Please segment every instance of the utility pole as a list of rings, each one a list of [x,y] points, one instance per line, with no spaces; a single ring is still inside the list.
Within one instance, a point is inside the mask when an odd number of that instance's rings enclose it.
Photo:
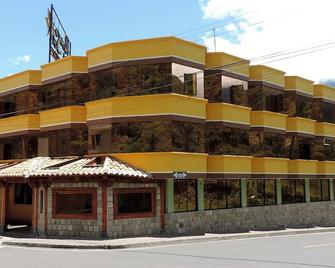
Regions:
[[[213,30],[212,28],[213,32],[214,46],[214,50],[216,53],[216,27],[214,26]]]

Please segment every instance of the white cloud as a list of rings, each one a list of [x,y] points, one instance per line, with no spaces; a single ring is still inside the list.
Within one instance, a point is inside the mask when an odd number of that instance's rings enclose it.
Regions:
[[[29,55],[24,55],[22,56],[17,56],[16,58],[12,58],[8,59],[8,61],[6,65],[18,65],[22,63],[27,63],[31,61],[31,56]]]
[[[223,19],[233,15],[239,19],[231,22],[235,27],[229,26],[230,31],[237,33],[237,42],[232,42],[219,35],[216,41],[217,47],[217,51],[222,51],[249,59],[260,56],[289,49],[296,49],[310,46],[332,40],[335,41],[335,18],[334,14],[335,0],[321,0],[317,1],[313,0],[308,1],[304,0],[283,0],[279,1],[261,0],[200,0],[199,3],[203,12],[203,19]],[[290,75],[299,75],[317,81],[324,79],[335,77],[335,47],[322,51],[276,62],[270,63],[268,65],[285,71]],[[210,50],[213,50],[213,39],[207,35],[203,37],[205,43]],[[235,30],[242,27],[242,32]]]

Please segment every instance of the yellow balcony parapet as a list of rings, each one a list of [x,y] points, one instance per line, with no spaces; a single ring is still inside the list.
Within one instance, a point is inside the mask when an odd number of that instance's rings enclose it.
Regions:
[[[331,138],[335,138],[335,124],[326,122],[316,122],[316,124],[315,135],[321,137]]]
[[[335,161],[318,161],[317,166],[317,173],[318,175],[331,176],[335,177]]]
[[[287,115],[279,113],[277,113],[266,111],[251,111],[251,127],[255,129],[262,128],[266,130],[279,131],[277,132],[284,133],[286,130],[286,123]]]
[[[85,106],[68,106],[64,107],[53,109],[42,111],[40,113],[40,125],[41,131],[47,131],[52,130],[69,128],[76,127],[84,127],[86,124],[86,110]]]
[[[252,171],[252,156],[224,155],[209,155],[207,159],[207,170],[209,177],[214,175],[227,174],[231,175],[240,176],[250,175]]]
[[[321,84],[316,84],[318,85],[314,85],[314,98],[318,98],[326,100],[333,102],[335,102],[335,88],[333,87],[328,86]]]
[[[152,120],[169,119],[183,121],[200,121],[204,122],[206,119],[206,108],[207,100],[199,98],[176,94],[161,94],[136,96],[116,97],[104,99],[88,102],[85,104],[87,108],[87,121],[90,123],[94,121],[109,119],[112,122],[128,122],[142,120]]]
[[[42,82],[45,83],[49,83],[51,82],[60,80],[69,77],[74,74],[79,74],[86,73],[88,72],[87,61],[87,57],[83,56],[69,56],[62,59],[46,64],[41,66],[42,74]]]
[[[249,73],[250,81],[261,81],[276,85],[277,86],[284,87],[285,85],[285,77],[284,79],[285,72],[276,69],[263,65],[252,65],[254,66],[250,66]]]
[[[205,59],[206,47],[181,39],[174,37],[161,37],[159,38],[154,38],[121,42],[112,43],[101,46],[87,51],[88,63],[89,68],[96,68],[102,65],[129,60],[139,60],[154,59],[170,57],[180,58],[179,59],[193,62],[200,65],[205,65]]]
[[[289,160],[285,158],[281,158],[261,157],[254,157],[252,160],[252,171],[253,175],[282,175],[286,175],[288,171],[288,162]]]
[[[316,160],[307,160],[297,159],[295,160],[289,160],[288,167],[288,171],[289,175],[316,175],[317,173],[317,167],[318,161]]]
[[[205,64],[206,69],[210,69],[217,68],[227,72],[233,73],[239,75],[246,77],[249,77],[249,69],[250,61],[239,57],[235,56],[222,52],[207,52],[206,55],[206,66]]]
[[[248,107],[225,103],[208,103],[207,106],[207,121],[210,122],[224,122],[228,124],[239,125],[245,126],[248,127],[250,126],[250,116],[251,108]]]
[[[40,124],[39,115],[37,114],[26,114],[22,115],[14,116],[8,118],[0,119],[0,137],[4,137],[15,136],[33,133],[34,132],[38,132],[40,128]]]
[[[112,156],[118,159],[136,167],[142,169],[147,172],[152,173],[158,174],[166,178],[172,178],[171,173],[176,172],[186,172],[190,175],[195,174],[205,174],[207,171],[207,154],[195,153],[169,152],[152,152],[148,153],[120,153],[112,154]]]
[[[314,92],[314,82],[310,80],[297,76],[285,76],[285,90],[290,91],[296,91],[305,94],[309,94],[307,95],[313,96]]]
[[[0,79],[0,95],[2,95],[9,92],[14,93],[18,91],[24,90],[30,87],[31,86],[36,86],[41,85],[41,71],[39,70],[28,70],[23,72],[22,72],[8,76],[4,78]]]
[[[298,117],[287,117],[287,132],[291,134],[298,134],[308,136],[314,136],[315,134],[315,129],[316,121],[314,120]]]

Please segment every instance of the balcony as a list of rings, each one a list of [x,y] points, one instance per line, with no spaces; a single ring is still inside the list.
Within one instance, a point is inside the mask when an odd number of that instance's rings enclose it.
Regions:
[[[60,108],[42,111],[40,113],[40,125],[41,131],[46,131],[63,129],[79,127],[83,127],[86,126],[86,110],[84,106],[68,106]]]
[[[329,175],[332,179],[335,175],[335,161],[318,161],[317,166],[317,172],[318,176],[323,176],[328,177]]]
[[[69,78],[76,74],[87,73],[88,68],[87,65],[87,57],[79,56],[68,56],[68,57],[49,63],[41,66],[42,72],[42,84],[46,84]]]
[[[314,97],[317,98],[327,100],[333,102],[335,102],[335,88],[320,84],[318,85],[314,85]]]
[[[250,177],[252,169],[252,157],[250,156],[223,155],[209,155],[207,159],[207,169],[208,177],[213,178],[224,178],[228,177],[237,178],[246,178]]]
[[[206,63],[205,68],[207,69],[211,69],[216,68],[222,70],[226,72],[235,74],[248,78],[249,76],[249,66],[250,62],[247,60],[222,52],[207,52],[206,55]]]
[[[315,135],[315,129],[316,121],[314,120],[298,117],[287,117],[287,133],[291,135],[295,135],[309,137],[314,137]]]
[[[299,159],[295,160],[289,160],[288,167],[288,172],[290,177],[305,177],[316,176],[317,172],[317,169],[318,161],[314,160],[304,160]]]
[[[256,178],[262,178],[273,177],[284,178],[287,176],[288,168],[288,162],[289,160],[285,158],[281,158],[259,157],[254,157],[252,160],[252,176]]]
[[[315,132],[316,136],[322,137],[335,139],[335,124],[323,122],[316,122]]]
[[[284,76],[285,72],[266,66],[262,65],[253,65],[255,66],[250,66],[249,72],[250,76],[250,81],[259,81],[266,82],[272,84],[276,86],[283,87],[285,86],[285,80]]]
[[[165,58],[177,58],[181,61],[189,61],[201,66],[205,65],[205,59],[206,47],[190,42],[174,37],[164,37],[160,38],[154,38],[121,42],[113,43],[92,49],[87,51],[88,63],[89,70],[96,70],[106,68],[112,63],[133,60],[137,60],[143,62],[146,60],[153,59],[162,58],[161,61]]]
[[[203,99],[176,94],[158,94],[156,95],[146,95],[138,96],[116,97],[103,99],[86,103],[87,113],[87,120],[89,124],[112,123],[127,122],[171,120],[195,122],[205,122],[206,118],[206,108],[207,100]]]
[[[224,103],[207,103],[207,122],[221,122],[228,126],[240,128],[249,128],[250,124],[250,114],[251,108],[247,107],[230,104]]]
[[[33,86],[36,86],[41,85],[41,71],[37,70],[26,70],[28,71],[21,72],[4,78],[0,79],[0,96],[3,95],[10,93],[15,93],[24,90],[28,89]]]
[[[279,113],[277,113],[266,111],[251,111],[251,128],[255,130],[261,130],[278,133],[281,134],[285,134],[286,130],[286,123],[287,115]]]
[[[314,82],[310,80],[308,80],[298,76],[285,76],[285,90],[288,91],[295,91],[301,93],[310,97],[313,97],[314,92],[313,87]]]
[[[32,134],[38,132],[40,128],[40,124],[39,115],[37,114],[23,114],[25,115],[14,116],[2,119],[0,119],[0,138],[15,136],[28,134]]]
[[[173,172],[187,172],[187,178],[200,178],[205,176],[207,171],[207,154],[193,153],[167,152],[151,152],[149,153],[121,153],[113,154],[112,156],[131,165],[135,167],[140,168],[147,172],[153,173],[155,177],[168,178],[172,178]]]

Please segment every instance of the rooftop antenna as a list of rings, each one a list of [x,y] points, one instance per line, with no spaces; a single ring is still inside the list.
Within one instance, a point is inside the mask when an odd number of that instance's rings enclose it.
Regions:
[[[71,55],[71,44],[70,40],[56,11],[52,3],[49,9],[48,7],[48,13],[46,19],[48,29],[49,43],[49,64],[53,60],[57,60]]]
[[[212,30],[213,32],[214,46],[214,50],[216,53],[216,27],[214,26]]]

